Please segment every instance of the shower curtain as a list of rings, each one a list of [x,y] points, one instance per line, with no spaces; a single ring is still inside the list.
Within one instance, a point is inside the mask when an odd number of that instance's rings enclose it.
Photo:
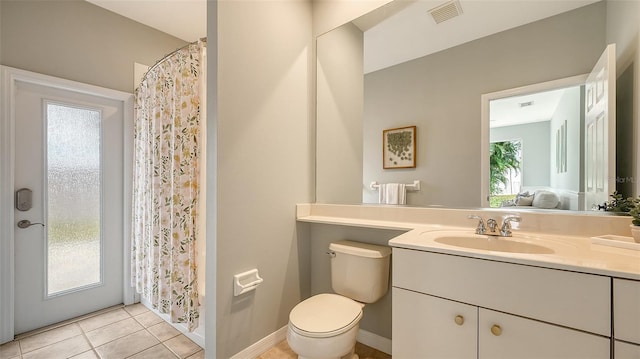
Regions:
[[[198,326],[199,310],[196,262],[196,238],[199,228],[199,199],[201,159],[201,95],[204,82],[202,78],[202,59],[205,42],[199,41],[178,50],[161,60],[147,72],[135,94],[135,109],[132,232],[132,284],[145,300],[161,313],[168,314],[172,323],[185,323],[191,332]]]

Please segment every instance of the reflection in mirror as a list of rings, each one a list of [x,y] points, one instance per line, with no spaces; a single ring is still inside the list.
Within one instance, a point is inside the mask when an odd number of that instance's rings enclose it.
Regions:
[[[557,197],[557,201],[547,200],[545,205],[552,208],[576,210],[584,210],[584,198],[580,199],[579,193],[583,191],[584,177],[581,173],[584,151],[580,150],[584,147],[581,133],[584,133],[583,91],[584,85],[562,88],[491,100],[489,104],[490,150],[490,186],[489,190],[491,207],[512,207],[533,208],[533,194],[542,191],[552,192]],[[509,166],[511,157],[516,157],[515,166]],[[514,155],[509,149],[519,149]],[[515,142],[515,146],[508,145]]]
[[[456,18],[437,24],[423,10],[421,23],[431,35],[420,40],[410,32],[411,21],[402,20],[401,13],[417,10],[410,5],[396,11],[381,10],[392,14],[387,18],[373,17],[375,21],[354,22],[319,37],[317,45],[318,60],[317,139],[317,203],[378,203],[378,193],[369,187],[370,182],[410,184],[419,179],[422,190],[407,192],[407,204],[417,206],[477,207],[484,205],[482,189],[487,179],[482,178],[483,143],[489,144],[489,128],[481,125],[481,95],[507,89],[576,76],[590,72],[608,42],[616,40],[616,34],[623,34],[632,26],[624,21],[607,17],[608,1],[519,1],[516,8],[508,8],[513,2],[460,1],[464,13]],[[382,169],[382,134],[385,129],[415,126],[417,130],[416,169]],[[364,58],[344,55],[340,46],[347,46],[344,40],[338,47],[332,43],[336,30],[350,33],[350,38],[358,49],[349,51],[364,51]],[[422,47],[417,44],[437,45],[425,54],[401,53],[403,48]],[[362,90],[362,97],[344,95],[345,81],[350,83],[348,87]],[[388,54],[374,66],[369,58],[384,55],[385,50]],[[478,7],[493,13],[480,18],[476,12]],[[364,68],[360,73],[346,73],[345,68]],[[537,17],[524,19],[520,15],[535,12]],[[425,3],[434,7],[435,1],[417,1],[411,4]],[[627,2],[614,2],[616,6],[632,6]],[[331,67],[326,63],[327,56],[333,60]],[[500,5],[504,7],[498,11],[490,6]],[[455,41],[451,44],[444,44],[448,38]],[[619,72],[630,68],[628,62]],[[466,33],[474,37],[461,39]],[[362,132],[355,132],[352,128],[361,128]],[[361,156],[353,154],[361,148]],[[638,100],[634,96],[629,106]],[[493,28],[483,33],[482,28]],[[572,166],[567,157],[566,166]]]

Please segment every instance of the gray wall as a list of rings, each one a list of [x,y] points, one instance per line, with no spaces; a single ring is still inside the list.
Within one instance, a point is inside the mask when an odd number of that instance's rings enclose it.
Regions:
[[[522,186],[549,186],[550,182],[550,162],[551,158],[550,147],[550,122],[547,121],[519,125],[494,128],[490,129],[490,141],[494,142],[512,140],[521,140],[523,157],[521,179],[522,177]]]
[[[640,88],[640,20],[640,2],[633,0],[608,0],[607,5],[607,43],[616,43],[617,59],[617,72],[618,76],[616,93],[617,97],[617,128],[622,130],[617,132],[617,190],[628,196],[640,194],[640,168],[638,164],[640,156],[640,147],[638,139],[640,135],[640,113],[638,95]]]
[[[26,70],[131,93],[134,87],[134,62],[152,65],[167,54],[184,45],[184,41],[123,17],[82,0],[43,0],[41,1],[1,1],[1,64]]]
[[[423,190],[419,192],[408,192],[407,203],[413,205],[480,206],[480,98],[481,94],[572,76],[589,72],[605,47],[605,2],[592,5],[474,41],[428,56],[365,75],[364,183],[375,180],[382,182],[410,182],[416,179],[423,180]],[[417,124],[417,168],[410,170],[382,170],[380,161],[381,135],[382,129],[400,127]]]
[[[210,133],[209,142],[217,146],[208,150],[217,163],[215,198],[209,198],[208,210],[216,212],[217,229],[214,238],[209,237],[208,246],[216,245],[216,256],[208,259],[208,269],[216,260],[216,321],[215,338],[211,337],[207,328],[207,342],[216,341],[216,351],[206,351],[209,358],[227,358],[287,325],[290,310],[310,293],[309,239],[304,226],[297,226],[295,219],[295,204],[312,202],[314,197],[313,179],[314,173],[313,128],[310,86],[313,82],[312,65],[313,61],[312,8],[309,1],[257,1],[217,1],[216,29],[218,42],[217,93],[218,108],[209,106],[209,112],[214,111],[215,133]],[[256,267],[265,281],[255,290],[238,297],[233,296],[233,275]]]
[[[583,116],[583,112],[584,104],[581,93],[580,86],[567,90],[561,99],[555,112],[550,122],[550,159],[549,163],[550,179],[550,185],[552,188],[563,189],[578,192],[580,191],[582,154],[583,141],[581,141],[582,135],[584,131],[580,131],[584,123]],[[557,172],[555,163],[556,161],[556,131],[566,122],[567,140],[566,157],[567,165],[566,172]]]

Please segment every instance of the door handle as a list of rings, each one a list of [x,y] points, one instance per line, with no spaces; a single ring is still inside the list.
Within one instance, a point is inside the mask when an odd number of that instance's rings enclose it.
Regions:
[[[22,220],[18,222],[17,225],[19,228],[24,229],[34,225],[40,225],[43,227],[46,225],[43,223],[32,223],[28,220]]]

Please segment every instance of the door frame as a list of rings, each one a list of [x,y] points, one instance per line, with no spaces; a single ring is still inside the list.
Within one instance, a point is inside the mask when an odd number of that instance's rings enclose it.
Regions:
[[[123,141],[124,145],[123,171],[124,175],[123,182],[123,238],[124,242],[123,301],[124,305],[134,303],[136,298],[135,291],[130,282],[131,275],[130,254],[130,229],[131,207],[131,188],[133,133],[133,106],[134,98],[132,94],[14,68],[6,66],[1,66],[0,77],[0,100],[2,110],[0,114],[0,344],[13,340],[15,335],[14,298],[15,271],[14,260],[15,251],[14,244],[15,221],[14,214],[14,192],[15,150],[14,136],[15,126],[15,95],[18,82],[29,83],[101,97],[121,102],[123,107],[124,123]]]
[[[489,119],[490,101],[508,97],[516,96],[576,86],[585,84],[588,74],[583,74],[574,76],[513,88],[485,94],[481,94],[481,155],[481,179],[480,183],[481,187],[480,191],[481,197],[481,207],[489,207],[489,186],[490,170],[489,166],[490,142],[490,126]]]

